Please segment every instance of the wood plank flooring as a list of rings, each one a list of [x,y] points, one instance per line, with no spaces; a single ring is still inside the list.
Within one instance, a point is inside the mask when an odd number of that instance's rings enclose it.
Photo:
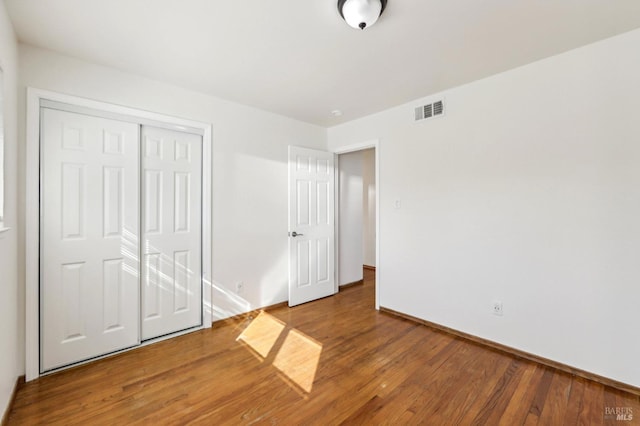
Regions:
[[[502,425],[613,425],[640,424],[640,402],[638,397],[528,361],[374,310],[374,271],[366,270],[364,284],[342,290],[338,295],[293,308],[280,307],[249,318],[239,318],[216,324],[213,329],[196,332],[42,378],[26,384],[19,391],[8,420],[8,425],[128,425],[145,424],[170,425],[299,424],[312,425],[357,424]],[[632,421],[617,420],[607,409],[631,409]]]

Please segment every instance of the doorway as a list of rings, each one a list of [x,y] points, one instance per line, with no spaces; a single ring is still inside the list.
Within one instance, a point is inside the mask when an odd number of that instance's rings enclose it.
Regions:
[[[336,279],[338,287],[342,287],[363,282],[364,278],[363,268],[374,272],[378,263],[378,192],[377,181],[378,171],[377,140],[369,143],[344,148],[337,152],[337,164],[336,171],[337,181],[336,202],[337,242]],[[378,280],[376,280],[376,309],[378,309]]]

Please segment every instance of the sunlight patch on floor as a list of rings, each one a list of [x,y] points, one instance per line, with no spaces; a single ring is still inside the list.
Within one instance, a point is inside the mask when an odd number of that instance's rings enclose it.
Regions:
[[[285,327],[284,323],[266,312],[261,312],[249,325],[236,340],[244,342],[248,345],[258,354],[262,357],[262,359],[266,358],[276,342],[281,333]]]
[[[288,334],[273,363],[274,366],[299,386],[307,393],[311,392],[322,349],[321,344],[298,330],[292,329]]]
[[[270,354],[275,353],[272,365],[281,373],[284,381],[298,392],[311,393],[322,350],[322,344],[299,330],[291,328],[284,335],[286,324],[268,313],[261,311],[256,318],[251,321],[241,334],[237,337],[236,341],[243,343],[256,358],[263,362],[268,358]]]

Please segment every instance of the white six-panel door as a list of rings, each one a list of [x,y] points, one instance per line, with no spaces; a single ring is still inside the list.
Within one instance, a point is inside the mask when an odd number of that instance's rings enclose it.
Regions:
[[[139,183],[139,126],[130,123],[42,108],[41,177],[41,293],[40,298],[41,372],[139,344]]]
[[[293,306],[330,295],[335,294],[334,259],[334,180],[334,159],[331,153],[298,147],[289,146],[289,305]]]
[[[201,325],[201,293],[202,289],[201,262],[201,198],[202,138],[198,135],[147,126],[142,126],[142,295],[142,339],[146,340],[192,327]]]

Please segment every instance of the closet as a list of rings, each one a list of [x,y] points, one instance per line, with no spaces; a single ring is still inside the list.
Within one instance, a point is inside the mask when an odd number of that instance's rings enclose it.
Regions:
[[[202,241],[203,141],[202,134],[133,118],[51,102],[40,106],[39,335],[40,374],[138,345],[145,341],[203,325],[202,299],[203,259]]]

